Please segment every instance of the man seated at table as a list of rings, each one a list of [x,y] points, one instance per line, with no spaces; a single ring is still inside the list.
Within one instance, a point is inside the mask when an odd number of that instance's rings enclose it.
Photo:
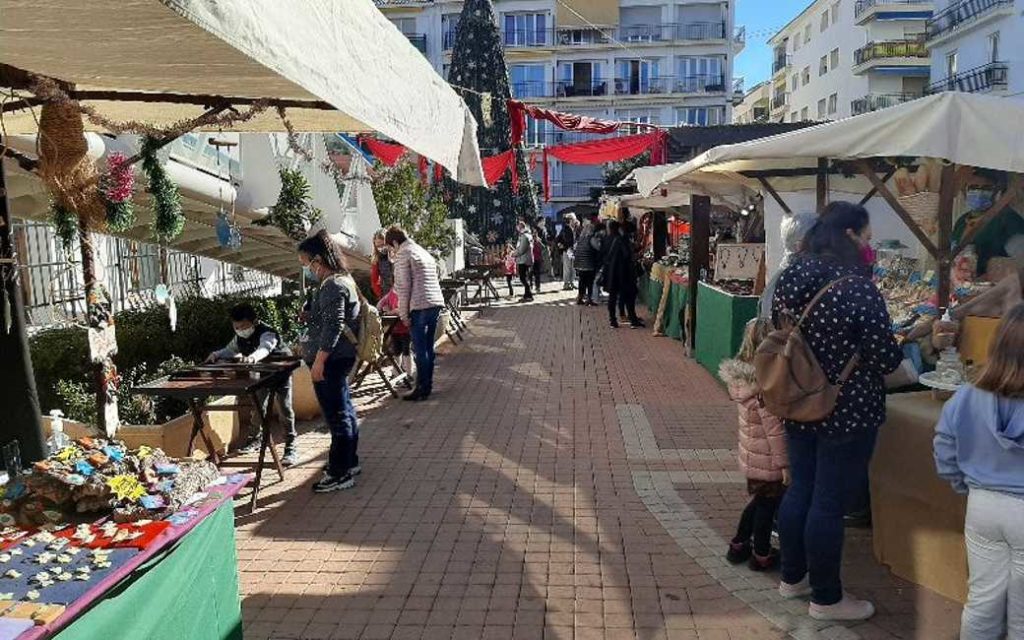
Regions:
[[[213,352],[207,359],[208,364],[219,361],[232,361],[250,364],[259,362],[270,356],[289,356],[291,352],[275,330],[259,320],[257,313],[250,303],[241,303],[232,308],[229,313],[235,335],[225,348]],[[292,466],[298,463],[296,440],[297,435],[293,402],[292,384],[290,378],[285,385],[274,391],[285,430],[285,450],[282,462],[283,466]],[[259,451],[263,435],[257,426],[241,450],[244,453],[254,453]],[[265,392],[261,396],[264,412],[269,408],[269,393]]]

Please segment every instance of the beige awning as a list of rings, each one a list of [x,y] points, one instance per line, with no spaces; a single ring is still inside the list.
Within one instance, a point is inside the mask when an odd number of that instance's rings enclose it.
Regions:
[[[336,110],[288,108],[288,117],[298,131],[377,131],[448,168],[460,182],[484,185],[476,137],[476,123],[461,97],[437,74],[424,56],[367,0],[12,0],[0,0],[0,62],[74,84],[76,90],[156,93],[326,102]],[[165,124],[202,114],[203,105],[132,102],[114,103],[99,101],[85,101],[109,118]],[[8,134],[35,133],[35,121],[27,110],[5,114],[4,123]],[[274,109],[235,129],[244,131],[284,131]]]
[[[595,25],[603,27],[610,26],[617,26],[619,22],[619,0],[559,0],[556,4],[556,26],[561,27],[591,27]]]

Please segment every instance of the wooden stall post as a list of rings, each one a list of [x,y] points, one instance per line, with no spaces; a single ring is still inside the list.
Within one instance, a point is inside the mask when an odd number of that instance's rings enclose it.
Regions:
[[[819,215],[823,212],[828,203],[828,173],[829,163],[827,158],[818,158],[817,163],[816,186],[816,210]]]
[[[652,218],[653,254],[654,259],[659,260],[667,254],[668,236],[667,216],[665,210],[654,210]]]
[[[4,372],[4,384],[0,384],[0,407],[4,408],[7,427],[0,444],[6,444],[7,439],[12,437],[18,441],[23,462],[28,464],[45,458],[46,452],[40,409],[27,337],[24,307],[17,274],[16,254],[12,242],[12,228],[5,182],[5,167],[0,160],[0,286],[4,287],[0,305],[0,351]]]
[[[691,258],[689,268],[688,318],[686,329],[686,338],[691,351],[695,346],[695,332],[697,312],[697,300],[698,284],[701,278],[702,274],[706,273],[710,265],[711,202],[710,197],[693,195],[691,199],[692,218],[691,223]]]
[[[938,276],[938,308],[943,309],[948,308],[951,295],[951,276],[952,254],[951,240],[953,216],[953,202],[956,194],[955,165],[948,164],[942,167],[938,216],[937,260]]]

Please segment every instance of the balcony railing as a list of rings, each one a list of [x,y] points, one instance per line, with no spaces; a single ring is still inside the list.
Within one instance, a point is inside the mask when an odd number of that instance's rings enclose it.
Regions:
[[[517,99],[544,97],[553,97],[553,86],[551,82],[543,81],[528,81],[526,82],[516,82],[510,83],[510,87],[513,97]]]
[[[786,92],[777,92],[772,96],[771,106],[772,110],[786,107],[789,102],[789,94]]]
[[[604,135],[581,132],[564,131],[552,128],[540,132],[534,131],[527,131],[524,138],[524,145],[531,147],[547,145],[557,145],[572,144],[595,141],[650,132],[650,126],[632,125],[626,122],[615,133]]]
[[[931,84],[928,88],[927,93],[932,94],[947,91],[956,91],[976,93],[989,91],[1000,88],[1006,88],[1008,79],[1008,64],[1004,62],[994,62],[959,73]]]
[[[427,36],[423,34],[405,34],[408,39],[414,46],[418,50],[426,56],[427,51]]]
[[[677,93],[702,94],[726,92],[726,80],[724,75],[718,75],[697,75],[676,77],[670,76],[662,76],[647,78],[631,77],[585,81],[568,80],[551,83],[528,82],[524,83],[513,83],[511,88],[515,97],[553,97],[562,98],[616,95],[660,95]]]
[[[614,81],[614,90],[616,95],[648,95],[667,94],[673,92],[673,87],[674,77],[663,77],[650,78],[636,77],[616,78]]]
[[[451,30],[443,32],[442,37],[442,45],[444,51],[449,51],[453,49],[455,41],[456,32],[454,30]]]
[[[528,30],[506,30],[502,32],[502,42],[506,48],[549,47],[553,45],[555,33],[553,29],[530,29]]]
[[[853,115],[859,115],[870,112],[879,110],[893,106],[919,98],[921,94],[907,93],[902,93],[898,94],[870,94],[851,102],[851,110]]]
[[[859,17],[864,12],[876,6],[893,5],[909,6],[916,5],[922,5],[929,6],[933,4],[933,0],[857,0],[855,7],[855,17]]]
[[[614,30],[604,31],[588,28],[571,28],[565,29],[559,28],[556,34],[556,43],[560,46],[572,47],[576,46],[580,47],[611,44],[614,40]]]
[[[618,39],[624,42],[664,42],[678,40],[693,40],[698,41],[716,39],[726,39],[726,26],[724,22],[694,22],[692,23],[676,23],[623,25],[618,28]]]
[[[787,67],[790,63],[790,59],[788,55],[784,54],[779,54],[777,52],[774,58],[772,70],[773,75],[781,71]]]
[[[922,39],[913,39],[911,40],[872,42],[854,52],[855,66],[873,60],[895,58],[921,58],[927,60],[929,57],[929,53]]]
[[[605,186],[604,183],[598,180],[586,180],[582,181],[554,181],[550,183],[550,194],[552,198],[566,198],[586,200],[593,199],[601,189]]]
[[[987,14],[998,9],[1012,6],[1015,0],[959,0],[944,10],[934,15],[926,24],[926,33],[929,40],[937,38],[955,30],[965,24],[973,22]]]
[[[745,44],[746,40],[746,31],[745,26],[740,26],[735,29],[733,36],[733,41],[738,44]]]

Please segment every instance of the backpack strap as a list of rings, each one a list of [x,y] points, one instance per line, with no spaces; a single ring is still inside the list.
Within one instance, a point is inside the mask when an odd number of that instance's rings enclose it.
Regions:
[[[803,322],[808,316],[813,308],[833,287],[841,282],[855,278],[856,276],[849,275],[841,277],[828,283],[822,287],[805,307],[803,312],[797,322],[796,327],[801,326]]]

